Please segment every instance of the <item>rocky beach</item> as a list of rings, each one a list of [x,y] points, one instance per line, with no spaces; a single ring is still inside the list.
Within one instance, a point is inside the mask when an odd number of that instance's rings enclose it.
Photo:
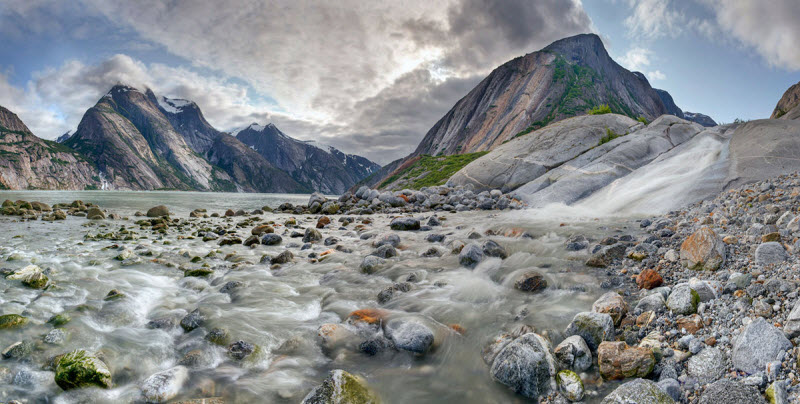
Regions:
[[[738,188],[716,197],[658,217],[570,218],[557,210],[537,213],[501,191],[475,193],[468,187],[434,187],[416,191],[380,192],[363,188],[335,199],[314,193],[305,204],[281,203],[260,208],[211,211],[199,208],[177,215],[166,205],[130,212],[109,210],[86,201],[55,204],[20,200],[3,202],[1,221],[8,232],[2,251],[2,381],[4,400],[33,401],[256,402],[265,397],[271,402],[402,402],[404,382],[425,386],[415,392],[417,401],[503,402],[536,399],[545,402],[629,402],[632,393],[637,403],[755,401],[786,403],[798,400],[796,338],[800,335],[795,250],[800,218],[793,206],[800,195],[800,176],[793,174]],[[65,226],[76,232],[59,244],[41,244],[39,237],[63,232]]]

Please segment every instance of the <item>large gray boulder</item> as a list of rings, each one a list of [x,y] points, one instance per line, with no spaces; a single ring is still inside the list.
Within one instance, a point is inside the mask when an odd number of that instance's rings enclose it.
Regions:
[[[752,374],[764,371],[767,363],[781,359],[793,345],[785,336],[783,332],[772,325],[763,318],[759,317],[748,324],[739,336],[733,340],[732,359],[734,368]]]
[[[565,336],[577,335],[583,338],[587,345],[592,351],[596,351],[602,341],[612,341],[615,331],[613,319],[609,314],[590,312],[582,312],[575,315],[572,321],[565,330]]]
[[[728,404],[761,404],[766,402],[757,388],[752,386],[747,385],[728,379],[721,379],[708,386],[702,394],[699,403],[702,404],[717,404],[721,403]]]
[[[666,393],[659,388],[657,384],[649,380],[638,378],[623,384],[617,388],[602,400],[601,404],[667,404],[674,403],[674,400]]]
[[[761,243],[757,248],[755,252],[755,262],[760,265],[769,265],[783,262],[788,259],[788,254],[783,246],[778,242],[768,242],[764,243]]]
[[[555,388],[555,363],[550,352],[550,345],[544,338],[534,333],[528,333],[507,344],[495,357],[490,369],[490,373],[493,379],[526,397],[535,399],[541,396],[545,396]]]

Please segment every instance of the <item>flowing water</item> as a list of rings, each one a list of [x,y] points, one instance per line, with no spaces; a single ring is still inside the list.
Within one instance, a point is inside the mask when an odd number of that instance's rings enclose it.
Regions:
[[[433,229],[448,236],[442,245],[424,241],[427,232],[401,232],[400,255],[375,274],[365,275],[358,270],[361,259],[375,249],[354,228],[323,230],[323,237],[333,235],[353,253],[337,252],[324,261],[313,263],[306,257],[310,251],[319,253],[330,248],[318,245],[301,252],[298,241],[276,226],[284,241],[280,246],[223,246],[189,237],[195,230],[188,227],[162,237],[142,230],[138,241],[85,241],[85,235],[115,231],[124,226],[138,231],[133,213],[162,203],[170,207],[175,217],[185,218],[196,207],[219,213],[229,208],[250,210],[283,202],[306,203],[308,196],[242,194],[31,191],[27,192],[0,192],[0,199],[38,200],[50,204],[78,199],[94,203],[131,220],[93,221],[74,216],[58,222],[19,221],[12,217],[0,217],[0,267],[19,269],[33,262],[45,270],[54,286],[42,291],[25,288],[18,281],[0,279],[0,314],[24,314],[32,323],[20,330],[0,330],[0,349],[22,340],[37,341],[36,350],[25,361],[0,360],[0,400],[25,399],[35,402],[130,402],[140,400],[139,386],[149,375],[176,365],[190,351],[201,352],[178,399],[221,396],[229,402],[298,402],[334,368],[364,375],[370,385],[387,403],[522,402],[526,400],[492,381],[479,353],[494,334],[516,324],[531,324],[557,339],[575,313],[589,310],[593,301],[606,290],[600,287],[605,272],[584,268],[585,254],[565,251],[565,238],[578,233],[597,239],[614,234],[636,234],[621,220],[564,220],[548,214],[521,211],[444,213],[443,227]],[[372,356],[350,351],[323,352],[317,339],[317,328],[326,323],[340,324],[352,310],[381,307],[394,315],[421,318],[437,330],[436,349],[422,357],[394,351]],[[112,371],[114,386],[111,390],[86,389],[64,392],[53,382],[53,372],[45,369],[49,358],[79,347],[100,354]],[[462,268],[446,243],[456,239],[465,241],[472,230],[484,235],[488,229],[502,235],[490,236],[508,250],[508,259],[489,258],[472,271]],[[215,326],[227,329],[233,340],[245,340],[262,348],[256,359],[241,364],[228,358],[224,348],[205,342],[204,335]],[[177,327],[156,330],[147,326],[149,320],[168,318],[175,323],[197,307],[206,312],[207,324],[188,333]],[[541,294],[522,293],[512,287],[517,276],[532,268],[546,275],[550,287]],[[62,346],[40,342],[53,327],[45,322],[57,313],[68,313],[73,319],[64,328],[69,337]],[[413,273],[419,280],[409,292],[399,294],[382,306],[375,300],[378,292]],[[184,277],[180,268],[196,268],[191,257],[204,257],[214,250],[221,252],[203,260],[216,270],[209,278]],[[274,255],[290,247],[296,261],[274,270],[258,262],[263,254]],[[126,266],[113,258],[120,253],[117,244],[132,249],[142,260]],[[387,215],[374,215],[365,232],[388,233]],[[202,223],[235,227],[238,218],[203,218]],[[246,285],[230,294],[219,292],[223,284],[238,279]],[[441,257],[425,258],[421,254],[435,244],[445,253]],[[315,216],[297,215],[298,223],[303,228],[315,224]],[[125,294],[125,298],[105,302],[105,295],[114,288]],[[265,214],[262,221],[283,222],[289,214]],[[452,323],[464,327],[464,336],[449,330]],[[252,226],[238,230],[247,236]],[[524,230],[533,237],[519,237]]]

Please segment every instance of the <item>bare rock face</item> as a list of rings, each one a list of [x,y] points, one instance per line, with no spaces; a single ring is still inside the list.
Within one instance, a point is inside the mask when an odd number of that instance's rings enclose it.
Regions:
[[[793,85],[788,89],[786,91],[778,102],[773,112],[770,117],[770,119],[782,119],[793,120],[800,117],[800,109],[796,108],[800,105],[800,83],[798,83]]]
[[[14,113],[0,106],[0,189],[82,189],[101,187],[101,180],[97,171],[87,158],[74,150],[54,142],[36,137]]]
[[[690,269],[699,270],[717,270],[724,264],[726,256],[725,245],[721,239],[715,232],[708,227],[704,226],[690,236],[682,243],[680,254],[682,264]]]

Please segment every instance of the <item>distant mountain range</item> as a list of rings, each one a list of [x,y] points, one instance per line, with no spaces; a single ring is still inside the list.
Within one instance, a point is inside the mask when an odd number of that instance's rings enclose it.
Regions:
[[[305,193],[315,191],[336,194],[341,193],[378,169],[378,165],[362,157],[345,154],[335,148],[318,146],[288,137],[271,124],[256,132],[257,125],[251,125],[236,136],[216,130],[207,122],[198,106],[193,101],[159,97],[147,88],[144,92],[132,87],[117,84],[85,113],[75,133],[62,135],[56,143],[35,137],[16,115],[0,107],[0,186],[11,189],[112,189],[145,190],[167,189],[208,191]]]
[[[385,166],[377,173],[363,182],[368,185],[386,188],[401,188],[409,184],[406,173],[418,174],[421,170],[414,167],[423,156],[447,156],[489,151],[510,140],[564,119],[589,113],[594,108],[607,107],[611,112],[646,121],[652,121],[664,114],[670,114],[708,126],[717,125],[712,119],[703,114],[683,113],[666,91],[654,89],[643,74],[626,70],[610,58],[599,36],[592,34],[582,34],[557,41],[541,50],[514,59],[498,67],[465,96],[430,129],[414,152]]]

